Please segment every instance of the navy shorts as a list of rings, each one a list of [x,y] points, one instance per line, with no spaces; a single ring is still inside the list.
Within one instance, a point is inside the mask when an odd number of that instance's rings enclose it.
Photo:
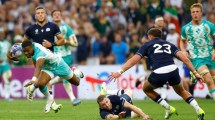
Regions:
[[[148,80],[153,86],[157,87],[161,87],[168,82],[168,84],[172,86],[177,85],[179,84],[181,80],[179,75],[179,71],[178,68],[177,69],[169,73],[166,73],[160,74],[152,72],[149,77]]]
[[[119,96],[123,98],[126,100],[126,101],[132,104],[133,104],[133,103],[130,97],[126,94],[123,94]],[[126,117],[131,117],[131,110],[125,109],[126,115]]]

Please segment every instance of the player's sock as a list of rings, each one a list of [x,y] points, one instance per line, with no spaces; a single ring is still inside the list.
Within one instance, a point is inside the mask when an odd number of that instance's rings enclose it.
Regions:
[[[197,102],[193,97],[193,96],[189,97],[185,100],[188,104],[189,104],[197,111],[199,111],[200,108]]]
[[[7,72],[3,72],[2,77],[5,83],[5,99],[9,99],[10,97],[10,81],[9,80],[11,76],[11,71],[5,71]]]
[[[45,87],[41,89],[42,88],[39,88],[41,92],[45,95],[47,99],[53,99],[52,91],[49,91],[47,86],[45,86]]]
[[[36,88],[34,84],[30,85],[30,91],[33,92],[34,92],[34,91]]]
[[[152,101],[154,101],[158,103],[167,110],[170,110],[170,105],[165,101],[167,100],[162,99],[161,96],[159,96]]]
[[[120,96],[120,95],[124,94],[124,90],[122,89],[118,89],[120,90],[107,90],[107,95],[116,95]]]
[[[63,80],[63,84],[64,88],[66,91],[71,101],[71,102],[75,99],[77,98],[75,97],[73,91],[72,86],[67,80]]]
[[[49,82],[51,86],[52,85],[53,85],[60,82],[60,78],[61,77],[57,76],[55,77]]]
[[[5,99],[9,99],[10,97],[10,82],[8,81],[6,82],[5,83]]]
[[[214,100],[215,100],[215,89],[210,90],[209,92]]]

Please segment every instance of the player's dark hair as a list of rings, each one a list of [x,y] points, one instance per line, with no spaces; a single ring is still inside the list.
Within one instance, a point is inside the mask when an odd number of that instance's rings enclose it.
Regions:
[[[24,41],[22,44],[22,48],[29,46],[32,46],[33,45],[32,41],[28,40],[29,41]]]
[[[53,10],[51,13],[52,18],[54,16],[52,15],[56,12],[60,12],[61,14],[61,10],[57,9]]]
[[[98,96],[97,101],[98,105],[101,101],[105,100],[103,99],[107,97],[104,95],[100,95],[101,96]]]
[[[155,37],[156,38],[161,38],[162,36],[162,31],[160,29],[156,28],[152,28],[148,31],[148,35],[151,35]]]

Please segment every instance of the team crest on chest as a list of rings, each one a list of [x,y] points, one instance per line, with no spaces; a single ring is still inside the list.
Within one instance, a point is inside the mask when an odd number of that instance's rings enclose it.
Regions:
[[[35,34],[38,34],[38,29],[36,29],[35,32]]]
[[[46,28],[46,32],[50,31],[50,28]]]

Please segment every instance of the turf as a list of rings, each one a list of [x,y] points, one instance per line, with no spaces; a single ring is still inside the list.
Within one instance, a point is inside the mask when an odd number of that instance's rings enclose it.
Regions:
[[[82,100],[82,102],[79,106],[73,107],[69,101],[70,100],[64,99],[57,99],[56,102],[59,103],[63,104],[63,108],[58,112],[60,113],[54,113],[52,110],[50,113],[46,114],[43,113],[43,109],[45,105],[45,100],[41,99],[36,99],[32,102],[28,102],[27,100],[23,99],[15,99],[14,101],[10,102],[6,102],[2,99],[0,99],[0,120],[99,120],[101,119],[99,115],[98,108],[98,104],[97,106],[96,100]],[[152,116],[154,120],[164,120],[164,109],[157,104],[153,102],[150,100],[136,100],[135,99],[134,104],[139,107],[146,113]],[[194,110],[191,106],[187,104],[183,101],[169,101],[170,104],[176,108],[179,114],[178,116],[172,116],[171,120],[196,120],[197,116]],[[215,106],[215,102],[212,100],[201,99],[197,99],[200,105],[205,111],[206,113],[205,120],[215,120],[215,114],[214,110]],[[142,120],[139,118],[137,118],[133,120]]]

